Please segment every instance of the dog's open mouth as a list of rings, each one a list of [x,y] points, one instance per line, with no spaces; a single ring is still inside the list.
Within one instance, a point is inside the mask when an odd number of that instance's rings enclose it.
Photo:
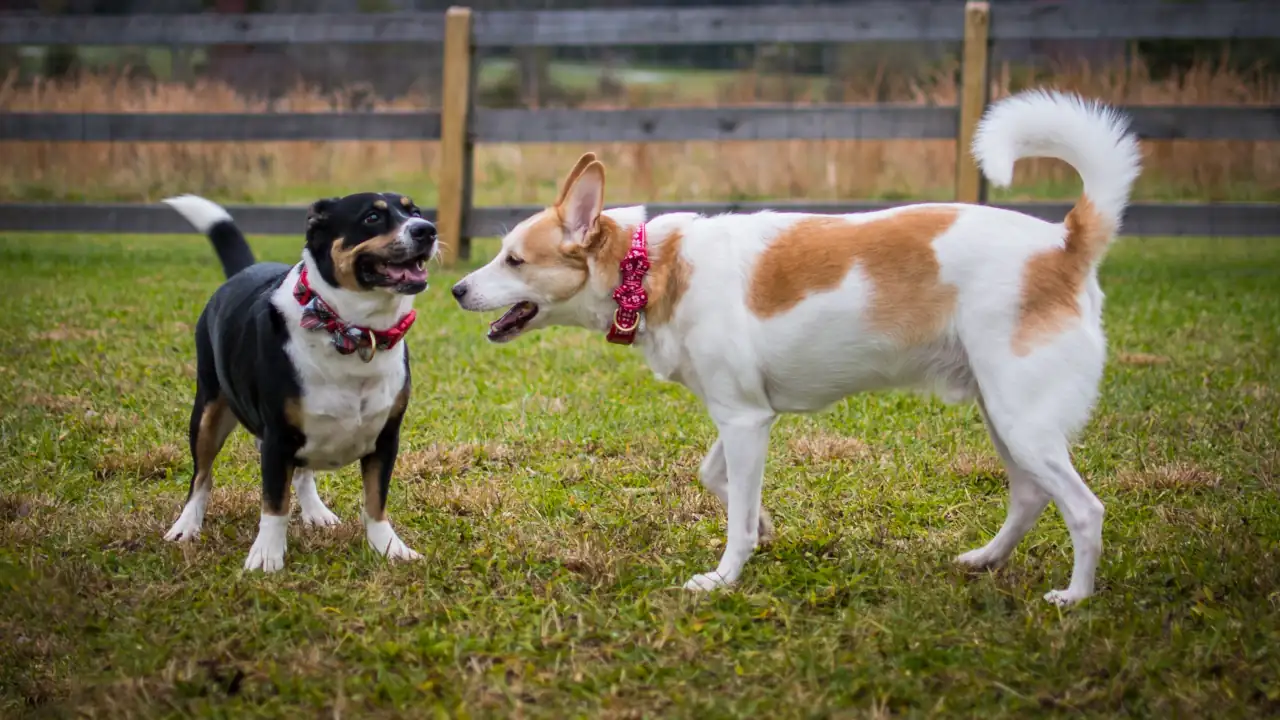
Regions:
[[[538,306],[534,303],[525,301],[516,304],[509,309],[499,318],[490,324],[488,335],[488,339],[493,342],[505,342],[519,335],[525,327],[538,314]]]
[[[417,293],[422,291],[428,285],[429,275],[427,268],[428,256],[425,254],[400,261],[392,261],[374,258],[367,265],[367,272],[373,284],[392,288],[399,292]]]

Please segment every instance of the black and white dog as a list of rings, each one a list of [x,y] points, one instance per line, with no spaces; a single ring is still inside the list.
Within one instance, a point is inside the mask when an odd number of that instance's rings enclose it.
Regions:
[[[244,565],[247,570],[277,571],[283,567],[290,508],[290,480],[297,494],[304,523],[335,526],[340,520],[320,501],[313,471],[337,469],[360,460],[364,491],[364,523],[369,544],[389,559],[412,560],[419,556],[399,539],[385,515],[387,492],[397,454],[400,428],[410,393],[409,356],[403,338],[414,321],[413,298],[429,285],[426,264],[437,251],[436,230],[409,198],[389,193],[367,193],[317,201],[309,211],[302,261],[295,265],[256,263],[249,245],[225,209],[203,198],[187,195],[164,200],[211,239],[228,279],[211,297],[196,325],[197,389],[188,432],[195,470],[184,509],[165,539],[190,540],[199,535],[212,487],[211,467],[226,438],[239,422],[256,437],[261,456],[262,502],[260,530]]]

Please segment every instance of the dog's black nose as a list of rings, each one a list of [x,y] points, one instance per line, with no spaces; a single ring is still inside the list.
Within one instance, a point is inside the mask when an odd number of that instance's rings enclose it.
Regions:
[[[456,284],[452,287],[451,292],[455,299],[461,300],[467,293],[468,289],[465,284],[460,282]]]
[[[417,223],[410,227],[409,231],[409,235],[411,239],[417,242],[421,242],[432,239],[436,236],[436,229],[434,225],[428,222]]]

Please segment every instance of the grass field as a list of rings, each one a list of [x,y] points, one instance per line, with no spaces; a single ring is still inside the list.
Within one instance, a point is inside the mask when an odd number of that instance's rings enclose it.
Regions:
[[[425,557],[414,565],[387,567],[367,551],[358,522],[359,479],[353,469],[321,478],[321,493],[346,524],[329,532],[293,527],[285,572],[269,577],[241,573],[258,519],[257,461],[251,440],[239,431],[221,456],[204,536],[192,546],[167,545],[160,537],[179,512],[190,473],[184,433],[194,374],[191,326],[220,275],[203,238],[10,236],[0,238],[0,622],[0,716],[174,716],[873,717],[948,714],[993,718],[1086,711],[1089,716],[1259,717],[1280,714],[1280,242],[1137,239],[1121,241],[1103,268],[1111,351],[1100,408],[1074,453],[1079,467],[1108,508],[1097,598],[1066,612],[1045,604],[1040,595],[1068,580],[1071,550],[1060,516],[1048,513],[1002,572],[969,575],[952,566],[950,557],[988,539],[1004,518],[1004,479],[974,411],[900,393],[854,398],[818,416],[784,418],[774,436],[764,495],[779,535],[750,562],[738,590],[702,597],[675,589],[693,573],[713,567],[723,541],[723,513],[696,483],[695,471],[713,428],[687,391],[652,379],[637,354],[580,331],[550,331],[498,348],[483,340],[484,320],[453,308],[445,272],[420,301],[420,320],[410,336],[416,383],[390,506],[403,538]],[[256,239],[262,258],[295,260],[295,239]]]

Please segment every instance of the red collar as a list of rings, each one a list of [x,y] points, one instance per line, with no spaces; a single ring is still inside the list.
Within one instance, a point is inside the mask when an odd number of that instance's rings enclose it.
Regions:
[[[628,345],[633,343],[640,319],[640,313],[647,305],[648,297],[643,285],[643,281],[650,267],[646,239],[645,223],[641,222],[633,234],[630,250],[620,262],[620,283],[613,293],[613,298],[619,307],[615,312],[607,337],[610,343]]]
[[[416,310],[411,310],[392,327],[386,330],[373,330],[369,328],[345,323],[329,305],[311,287],[308,281],[307,268],[303,264],[292,294],[303,309],[300,324],[305,329],[326,331],[331,334],[335,348],[343,355],[358,353],[363,361],[369,362],[377,351],[389,350],[402,340],[416,319]]]

